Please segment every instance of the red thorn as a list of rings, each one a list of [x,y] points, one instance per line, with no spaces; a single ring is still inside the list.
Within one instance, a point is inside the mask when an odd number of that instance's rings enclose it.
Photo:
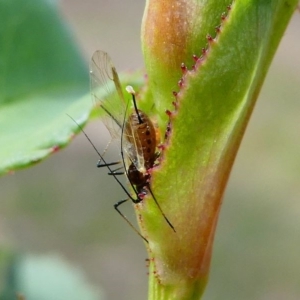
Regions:
[[[178,82],[178,85],[180,88],[184,86],[183,85],[184,81],[182,77]]]
[[[169,122],[166,129],[165,134],[165,140],[167,140],[171,133],[171,123]]]
[[[60,150],[60,146],[56,145],[52,147],[51,152],[54,153],[58,152]]]
[[[165,111],[168,116],[171,117],[172,116],[172,112],[169,110],[167,110]]]
[[[219,25],[215,27],[216,32],[219,33],[220,33],[221,29],[221,25]]]
[[[184,63],[181,64],[181,69],[184,75],[188,70]]]
[[[173,91],[173,96],[176,97],[178,96],[178,93],[175,91]]]
[[[171,134],[171,127],[169,126],[166,131],[165,135],[165,139],[167,140]]]
[[[231,5],[228,5],[227,8],[228,11],[232,10],[231,9]]]
[[[209,33],[206,37],[208,41],[209,42],[213,42],[213,38]]]
[[[194,61],[195,61],[196,63],[199,58],[198,56],[194,55],[192,56]]]
[[[207,49],[206,48],[202,48],[202,50],[201,50],[203,55],[205,55],[207,53]]]
[[[224,21],[226,18],[227,17],[225,12],[223,12],[221,16],[221,20]]]
[[[162,151],[166,150],[164,149],[166,148],[164,144],[161,144],[156,147]]]
[[[173,101],[172,104],[174,107],[176,111],[178,107],[178,105],[177,101]]]

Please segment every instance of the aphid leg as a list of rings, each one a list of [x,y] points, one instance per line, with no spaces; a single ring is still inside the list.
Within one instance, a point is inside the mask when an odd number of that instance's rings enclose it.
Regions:
[[[113,171],[110,167],[118,164],[121,162],[115,162],[107,163],[104,158],[101,154],[97,149],[83,129],[72,117],[68,115],[77,125],[82,132],[85,136],[100,158],[97,164],[97,167],[101,168],[102,167],[107,167],[109,171],[109,174],[113,176],[124,192],[127,194],[128,198],[124,200],[117,202],[114,206],[115,209],[121,216],[129,225],[142,239],[148,243],[148,241],[133,225],[127,218],[119,209],[118,207],[123,203],[129,200],[129,199],[134,203],[136,204],[142,201],[138,196],[136,200],[133,198],[118,178],[119,172],[114,172],[121,168],[114,170]],[[123,166],[125,165],[123,153],[123,151],[121,151]],[[123,133],[124,127],[123,125],[122,129],[122,133]],[[137,194],[136,190],[134,189],[135,193]]]
[[[112,171],[107,174],[109,175],[113,175],[111,176],[116,175],[118,176],[119,175],[123,175],[126,173],[123,171],[119,171],[123,169],[123,166],[122,166],[114,170],[112,170]]]
[[[102,158],[98,161],[97,166],[98,168],[105,167],[107,167],[119,164],[121,162],[117,161],[119,162],[104,163]]]
[[[128,201],[130,198],[126,198],[128,199],[121,200],[117,202],[114,206],[115,209],[119,214],[128,224],[144,241],[148,243],[148,241],[134,226],[128,219],[119,209],[118,207],[122,204]],[[142,199],[131,199],[135,204],[136,204],[142,201]]]

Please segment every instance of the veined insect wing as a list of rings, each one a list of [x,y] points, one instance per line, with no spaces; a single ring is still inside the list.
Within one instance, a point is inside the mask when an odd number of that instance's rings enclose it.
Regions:
[[[90,65],[90,76],[91,92],[94,104],[96,108],[98,107],[104,111],[104,116],[103,121],[105,125],[110,133],[112,138],[120,139],[124,114],[126,110],[125,98],[124,97],[116,69],[113,64],[111,59],[107,53],[100,50],[97,50],[92,57]]]
[[[144,165],[143,157],[139,157],[137,149],[141,147],[139,139],[128,138],[132,135],[132,130],[129,130],[129,127],[123,128],[124,124],[128,124],[128,118],[130,114],[132,105],[133,104],[129,96],[127,101],[125,101],[118,75],[110,57],[107,53],[100,50],[97,50],[92,57],[90,65],[90,71],[91,93],[95,106],[103,110],[105,114],[104,115],[103,122],[110,133],[112,138],[120,142],[122,133],[123,133],[124,137],[122,144],[122,149],[128,158],[129,163],[134,163],[138,169],[141,169]]]

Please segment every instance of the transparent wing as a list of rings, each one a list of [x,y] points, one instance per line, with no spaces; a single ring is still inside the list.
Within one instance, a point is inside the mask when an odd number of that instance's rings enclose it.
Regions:
[[[92,57],[90,65],[90,74],[91,92],[95,107],[99,107],[105,111],[106,115],[103,121],[113,138],[120,139],[124,117],[126,110],[125,102],[116,68],[114,66],[111,59],[107,53],[100,50],[97,50]]]
[[[125,162],[126,163],[126,167],[127,171],[131,163],[133,163],[138,171],[142,172],[143,174],[145,171],[145,161],[144,156],[142,152],[142,145],[140,140],[139,139],[134,127],[130,122],[130,117],[126,122],[126,127],[124,127],[124,129],[122,137],[122,146],[124,153],[126,153],[127,158]]]
[[[144,167],[144,159],[139,154],[138,147],[141,147],[140,142],[133,135],[134,130],[129,123],[129,128],[125,126],[127,120],[131,110],[128,103],[126,104],[122,89],[116,69],[113,64],[111,59],[107,53],[100,50],[97,50],[92,57],[90,65],[90,74],[91,92],[94,104],[105,111],[106,115],[102,120],[110,133],[112,138],[121,141],[121,136],[123,131],[122,146],[124,153],[126,153],[127,159],[126,164],[134,163],[138,171]]]

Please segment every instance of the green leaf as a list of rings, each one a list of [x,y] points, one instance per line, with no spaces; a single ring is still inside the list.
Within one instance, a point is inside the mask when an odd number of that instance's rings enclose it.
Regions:
[[[67,115],[71,116],[80,124],[84,124],[87,120],[92,107],[92,102],[89,97],[83,97],[89,90],[88,69],[72,39],[69,31],[57,13],[57,10],[52,1],[32,0],[25,1],[20,0],[0,1],[0,17],[1,21],[0,34],[0,124],[1,131],[0,138],[0,174],[31,165],[69,143],[74,133],[78,131],[78,127]]]

